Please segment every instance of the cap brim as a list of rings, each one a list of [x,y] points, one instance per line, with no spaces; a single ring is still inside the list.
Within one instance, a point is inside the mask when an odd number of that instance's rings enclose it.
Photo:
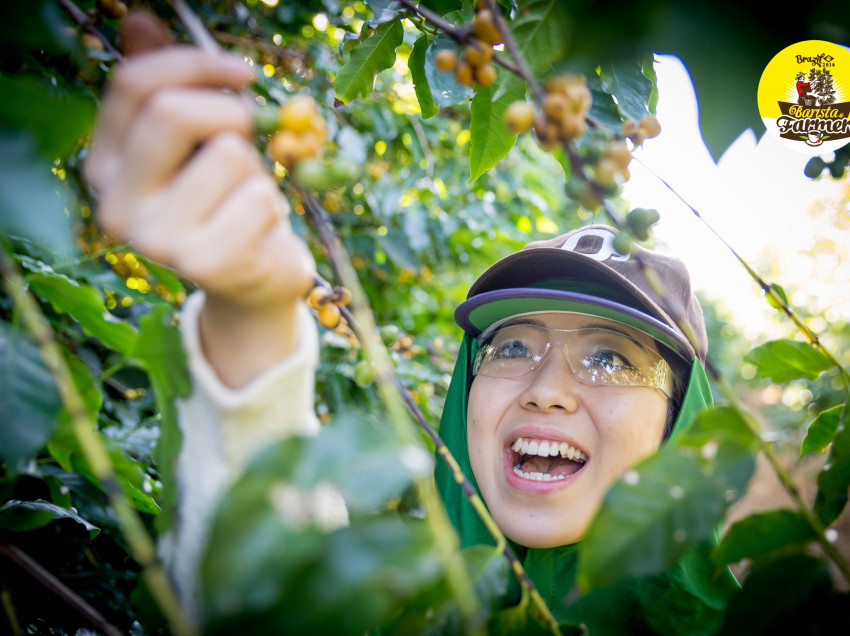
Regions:
[[[521,314],[548,312],[568,312],[592,315],[611,320],[639,329],[664,344],[687,360],[693,360],[696,354],[687,338],[660,320],[642,311],[615,301],[577,292],[543,288],[520,287],[495,290],[481,293],[465,301],[456,309],[455,320],[470,336],[477,337],[491,326],[511,317]]]

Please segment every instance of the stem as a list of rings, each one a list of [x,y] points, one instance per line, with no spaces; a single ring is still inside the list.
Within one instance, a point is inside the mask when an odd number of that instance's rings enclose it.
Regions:
[[[358,336],[368,358],[374,362],[377,370],[379,393],[396,431],[408,444],[417,445],[413,427],[399,398],[393,387],[395,383],[390,360],[380,340],[375,322],[362,287],[347,252],[336,233],[326,212],[310,193],[299,188],[295,185],[306,212],[327,252],[331,263],[339,279],[351,292],[354,323],[360,329]],[[426,510],[425,518],[440,549],[450,585],[457,599],[466,628],[471,633],[484,633],[476,617],[479,613],[479,602],[462,562],[456,558],[459,548],[456,535],[437,493],[432,478],[419,476],[415,480],[416,491]]]
[[[77,25],[100,40],[106,51],[110,53],[114,58],[120,62],[124,61],[124,57],[111,43],[95,26],[90,17],[76,6],[71,0],[57,0],[58,3]]]
[[[4,247],[0,252],[0,266],[5,277],[5,284],[16,308],[20,312],[24,326],[37,343],[46,365],[54,377],[62,402],[70,417],[73,431],[85,458],[113,510],[130,549],[130,553],[143,569],[143,574],[155,599],[177,634],[194,634],[195,630],[185,618],[162,568],[157,562],[155,548],[138,514],[116,479],[114,469],[106,447],[91,422],[60,347],[55,340],[52,328],[26,286],[13,260]]]
[[[12,544],[0,544],[0,556],[9,560],[36,582],[66,604],[88,622],[91,626],[107,636],[121,636],[121,632],[107,621],[100,613],[27,554]],[[23,633],[15,618],[14,609],[7,601],[4,594],[4,606],[11,622],[14,622],[13,633]]]

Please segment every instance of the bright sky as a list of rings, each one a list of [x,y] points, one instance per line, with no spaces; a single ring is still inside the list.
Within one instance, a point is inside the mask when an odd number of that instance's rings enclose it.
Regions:
[[[815,182],[806,178],[802,171],[810,156],[782,147],[768,133],[759,141],[751,130],[744,131],[715,165],[698,131],[697,103],[687,71],[677,58],[664,55],[656,65],[660,97],[657,112],[663,131],[660,137],[649,141],[635,155],[685,197],[703,216],[751,265],[755,266],[761,252],[769,246],[794,252],[811,246],[814,236],[806,211],[814,200],[831,200],[838,194],[839,184],[826,176]],[[767,329],[767,316],[774,312],[756,292],[757,288],[731,254],[707,228],[671,193],[636,160],[629,166],[632,176],[623,193],[633,207],[650,207],[660,210],[661,220],[654,231],[657,239],[685,262],[691,272],[695,287],[711,298],[724,300],[747,337],[754,338]],[[751,107],[756,108],[755,86]]]

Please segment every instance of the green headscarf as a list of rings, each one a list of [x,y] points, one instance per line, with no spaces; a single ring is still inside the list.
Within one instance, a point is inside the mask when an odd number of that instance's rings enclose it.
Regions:
[[[614,634],[708,634],[717,632],[726,600],[738,586],[729,571],[718,581],[713,578],[714,570],[707,559],[712,543],[707,542],[701,549],[690,553],[672,570],[660,574],[623,581],[611,587],[596,590],[568,604],[567,599],[573,594],[579,544],[542,549],[532,549],[512,544],[526,571],[558,621],[586,625],[591,636]],[[471,376],[470,372],[477,344],[466,334],[460,348],[441,420],[440,435],[459,464],[467,479],[478,489],[469,460],[467,436],[467,402]],[[435,473],[436,484],[464,547],[480,544],[496,545],[494,540],[463,493],[446,465],[438,457]],[[673,436],[686,427],[697,412],[712,403],[709,385],[702,363],[694,360],[683,403],[673,428]],[[513,580],[503,600],[503,606],[509,606],[519,601],[519,584]]]

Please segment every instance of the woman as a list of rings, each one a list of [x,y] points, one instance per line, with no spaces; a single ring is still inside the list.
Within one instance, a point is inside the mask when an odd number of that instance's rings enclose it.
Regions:
[[[592,226],[529,248],[496,264],[478,280],[456,316],[466,333],[447,400],[440,432],[521,555],[525,566],[557,617],[613,629],[665,631],[710,625],[728,587],[709,585],[707,565],[699,560],[670,573],[593,594],[566,608],[562,602],[574,583],[576,548],[607,488],[636,461],[650,453],[708,399],[700,358],[704,355],[705,339],[701,310],[691,294],[686,271],[676,260],[642,251],[673,295],[661,300],[645,284],[636,259],[614,252],[610,228]],[[264,168],[251,141],[252,105],[233,93],[250,82],[250,69],[237,60],[182,47],[172,47],[139,56],[117,72],[106,97],[86,170],[91,183],[100,193],[99,221],[110,234],[193,279],[204,291],[189,299],[181,320],[195,392],[181,407],[180,418],[184,436],[177,474],[182,491],[175,526],[162,544],[165,557],[188,605],[194,609],[196,569],[215,503],[255,451],[277,438],[318,431],[313,405],[313,372],[318,360],[316,328],[302,299],[311,285],[314,264],[307,249],[285,220],[289,206]],[[465,546],[492,540],[443,466],[438,464],[436,480]],[[695,351],[666,309],[669,300],[697,337]],[[516,587],[505,597],[505,605],[516,601]]]

